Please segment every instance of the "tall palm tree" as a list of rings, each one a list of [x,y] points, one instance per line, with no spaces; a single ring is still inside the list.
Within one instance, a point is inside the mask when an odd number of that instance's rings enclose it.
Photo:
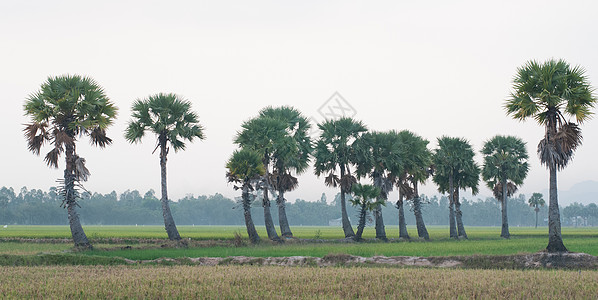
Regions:
[[[449,215],[450,237],[455,238],[459,237],[456,224],[455,207],[457,201],[455,190],[459,188],[459,180],[466,178],[470,181],[476,184],[471,184],[472,188],[477,190],[477,183],[479,180],[479,167],[473,159],[475,155],[472,147],[466,139],[444,136],[438,139],[438,146],[433,155],[434,173],[433,180],[438,186],[439,193],[449,193]],[[462,237],[466,237],[464,227],[463,226]],[[462,188],[465,188],[464,183],[461,183]]]
[[[354,148],[357,154],[358,161],[357,166],[357,175],[362,176],[367,175],[372,179],[373,185],[379,189],[378,202],[385,203],[388,198],[388,194],[392,189],[397,177],[403,172],[403,165],[400,140],[396,131],[389,131],[387,132],[370,132],[363,134]],[[387,240],[381,209],[382,204],[378,204],[374,210],[374,214],[376,226],[376,238],[383,240]]]
[[[254,187],[263,175],[264,175],[265,171],[261,155],[255,151],[247,149],[241,149],[234,152],[228,161],[226,167],[228,170],[226,175],[229,182],[238,183],[242,186],[236,186],[233,188],[242,190],[242,204],[244,212],[244,217],[247,231],[249,238],[252,243],[258,243],[260,239],[253,222],[251,214],[251,206],[252,200],[250,193],[256,189]]]
[[[538,214],[540,210],[540,206],[544,207],[545,203],[545,199],[544,201],[543,196],[541,193],[533,193],[529,200],[528,201],[529,206],[534,208],[535,214],[536,212],[535,224],[535,228],[537,228],[538,224]]]
[[[484,156],[484,163],[482,171],[482,176],[488,187],[495,191],[495,195],[501,203],[502,209],[502,222],[501,237],[506,238],[510,237],[508,226],[507,210],[508,196],[514,194],[517,186],[522,184],[528,172],[529,166],[527,162],[528,156],[525,143],[517,137],[498,135],[485,142],[481,152]]]
[[[50,77],[41,86],[40,90],[29,96],[24,105],[25,114],[31,117],[31,123],[26,125],[24,130],[28,145],[28,150],[39,156],[42,147],[46,142],[51,144],[52,148],[46,155],[44,160],[51,167],[58,168],[59,157],[64,153],[66,162],[62,191],[64,196],[62,205],[67,208],[69,222],[72,236],[76,247],[90,248],[92,247],[82,228],[76,208],[79,195],[76,186],[82,181],[86,181],[90,173],[85,166],[85,159],[77,155],[76,148],[77,138],[85,135],[89,137],[93,144],[102,148],[113,142],[106,134],[107,127],[111,125],[117,113],[117,109],[105,94],[103,90],[93,79],[76,75],[66,75],[62,76]]]
[[[474,162],[467,172],[460,172],[454,179],[454,190],[453,194],[454,204],[454,212],[456,224],[456,228],[458,237],[468,239],[462,220],[462,212],[460,208],[461,205],[460,200],[460,190],[464,190],[471,189],[472,195],[477,195],[479,191],[479,179],[481,170],[479,166]],[[449,180],[446,174],[438,174],[436,179],[438,186],[438,190],[442,193],[448,193],[449,189]]]
[[[342,225],[346,239],[355,236],[347,214],[345,195],[351,192],[352,185],[357,182],[350,168],[359,162],[353,147],[354,144],[367,129],[364,124],[351,118],[344,117],[336,120],[328,120],[318,125],[321,134],[316,143],[314,151],[315,163],[315,173],[318,177],[324,173],[328,174],[325,178],[326,185],[334,187],[340,186],[341,191],[340,196],[341,203]]]
[[[428,240],[429,236],[423,218],[421,207],[421,201],[418,190],[418,184],[426,181],[430,174],[430,166],[432,163],[432,154],[427,147],[428,142],[427,140],[408,130],[404,130],[398,133],[398,137],[400,141],[401,149],[400,155],[403,161],[404,169],[401,176],[398,177],[397,184],[399,191],[399,199],[396,204],[399,210],[399,236],[408,239],[409,237],[407,233],[403,210],[403,198],[412,201],[413,205],[413,209],[416,221],[416,225],[419,237]]]
[[[268,117],[280,120],[287,123],[285,140],[275,144],[277,146],[274,155],[274,170],[271,180],[273,187],[278,191],[277,201],[279,221],[282,236],[287,237],[293,237],[286,214],[284,192],[292,190],[298,186],[297,178],[292,175],[292,173],[299,174],[303,173],[309,165],[310,155],[313,149],[311,139],[308,134],[311,126],[305,117],[295,108],[288,106],[280,107],[267,107],[260,111],[260,117]]]
[[[131,143],[139,143],[147,131],[155,134],[157,139],[157,145],[154,151],[160,148],[161,186],[161,200],[163,216],[166,231],[170,240],[180,241],[181,239],[170,210],[167,189],[167,175],[166,170],[167,156],[171,147],[177,152],[186,148],[185,141],[192,142],[196,137],[200,140],[205,139],[203,126],[199,123],[199,119],[197,114],[191,110],[191,102],[182,98],[175,94],[169,94],[159,93],[143,99],[139,99],[134,102],[132,106],[132,117],[125,132],[125,139]]]
[[[572,159],[574,152],[582,142],[581,130],[579,126],[593,114],[591,110],[596,103],[596,99],[583,69],[579,66],[573,67],[563,60],[556,60],[552,59],[542,63],[531,61],[527,62],[524,66],[519,68],[513,82],[513,91],[505,106],[508,115],[512,115],[515,119],[522,120],[532,118],[545,128],[545,135],[538,145],[538,153],[541,163],[549,169],[549,242],[547,246],[547,251],[552,252],[568,251],[562,242],[557,190],[557,171],[564,169]]]
[[[362,235],[366,222],[367,212],[374,210],[380,205],[384,205],[385,203],[384,199],[379,197],[380,192],[381,192],[379,188],[372,185],[363,185],[358,183],[354,184],[352,188],[353,196],[350,201],[353,205],[359,207],[359,219],[358,223],[357,232],[355,236],[356,241],[362,241]]]
[[[269,191],[273,188],[270,168],[274,160],[274,155],[277,148],[281,148],[283,143],[287,148],[291,144],[291,140],[287,135],[287,123],[281,120],[263,116],[250,119],[242,124],[242,131],[238,132],[234,142],[244,148],[251,149],[260,153],[265,170],[263,177],[263,184],[261,188],[263,192],[262,202],[266,231],[270,240],[281,242],[282,241],[278,235],[271,215],[270,206]]]

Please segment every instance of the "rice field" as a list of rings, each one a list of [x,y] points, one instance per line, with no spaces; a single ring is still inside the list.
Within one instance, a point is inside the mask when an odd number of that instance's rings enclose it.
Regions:
[[[166,234],[163,226],[107,226],[94,225],[90,226],[83,226],[88,237],[92,239],[110,238],[133,239],[167,239]],[[70,239],[71,235],[69,226],[38,226],[10,225],[5,228],[0,228],[0,238],[48,238],[59,239],[63,238]],[[245,226],[177,226],[182,237],[197,240],[222,240],[233,239],[236,232],[247,238]],[[303,239],[344,239],[343,231],[340,227],[328,226],[295,226],[291,228],[295,237]],[[497,239],[500,234],[500,227],[465,227],[470,239]],[[530,227],[510,227],[511,234],[515,237],[547,237],[548,233],[547,227],[534,228]],[[572,236],[581,237],[598,237],[598,227],[582,227],[578,228],[562,227],[562,233],[564,238]],[[448,240],[448,226],[427,226],[431,240],[443,239]],[[398,226],[386,226],[387,238],[398,238]],[[373,227],[365,227],[363,238],[374,238],[375,232]],[[410,237],[417,237],[417,232],[415,226],[407,226]],[[262,238],[267,237],[264,226],[255,226]]]
[[[162,226],[86,226],[85,230],[98,250],[83,253],[88,255],[125,257],[131,259],[154,259],[162,257],[204,257],[253,256],[257,257],[306,256],[322,257],[328,254],[341,253],[368,257],[377,255],[392,256],[448,256],[481,254],[488,255],[505,255],[536,252],[542,250],[547,245],[547,228],[511,228],[512,239],[507,240],[500,238],[500,227],[467,227],[469,239],[456,241],[448,238],[448,228],[429,226],[430,241],[418,240],[415,228],[410,227],[409,232],[413,239],[409,242],[393,240],[389,243],[372,242],[364,243],[339,243],[334,241],[344,237],[342,229],[335,227],[293,227],[294,235],[300,239],[318,239],[317,243],[294,240],[279,246],[266,241],[256,246],[233,247],[231,242],[236,232],[247,237],[243,227],[231,226],[180,226],[179,230],[183,238],[198,242],[210,240],[224,241],[222,243],[206,246],[183,248],[158,248],[160,241],[166,242],[166,235]],[[65,226],[11,226],[0,230],[0,238],[10,242],[0,242],[0,254],[29,254],[67,251],[71,248],[69,227]],[[563,238],[570,251],[587,253],[598,257],[598,228],[563,228]],[[387,226],[387,234],[390,239],[399,235],[397,228]],[[374,228],[367,228],[364,237],[374,239]],[[64,239],[62,243],[45,243],[43,239]],[[22,238],[31,239],[40,243],[15,241]],[[262,239],[266,238],[265,229],[261,226]],[[133,250],[120,250],[128,245],[132,246]],[[143,243],[147,240],[153,240],[153,244]],[[105,251],[106,247],[113,250]]]
[[[194,265],[125,265],[120,257],[138,260],[161,258],[249,256],[260,257],[308,256],[321,257],[332,254],[348,254],[362,256],[416,256],[499,255],[537,252],[547,246],[547,228],[511,228],[512,239],[499,239],[500,227],[467,227],[469,240],[450,240],[447,227],[429,227],[431,241],[419,241],[414,227],[408,228],[413,241],[342,243],[336,241],[343,238],[342,229],[334,227],[293,227],[293,231],[297,239],[280,245],[265,241],[259,245],[232,246],[235,232],[245,236],[244,228],[235,226],[180,226],[179,231],[184,238],[190,240],[190,248],[159,247],[167,241],[163,226],[85,226],[86,232],[97,250],[72,253],[69,228],[65,226],[9,226],[0,230],[0,274],[0,298],[46,298],[57,299],[90,298],[112,299],[135,298],[163,299],[167,298],[236,299],[344,299],[348,298],[375,299],[397,298],[460,299],[594,299],[598,293],[598,271],[571,271],[550,269],[522,270],[391,267],[294,267],[239,265],[200,266]],[[587,253],[598,256],[598,228],[563,228],[563,238],[570,251]],[[387,226],[387,234],[391,239],[399,234],[397,228]],[[374,238],[374,229],[367,228],[365,238]],[[266,235],[263,226],[259,231],[264,239]]]
[[[146,266],[142,267],[108,266],[69,266],[51,266],[47,267],[0,267],[3,278],[0,282],[0,294],[4,298],[46,298],[61,299],[84,298],[118,299],[129,298],[164,299],[315,299],[402,299],[406,298],[447,299],[594,299],[598,293],[598,272],[590,271],[484,270],[392,268],[340,268],[237,266]]]

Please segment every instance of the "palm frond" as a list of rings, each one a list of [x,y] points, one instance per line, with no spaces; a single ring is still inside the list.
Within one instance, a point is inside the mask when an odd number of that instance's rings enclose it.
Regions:
[[[45,142],[49,140],[49,137],[47,131],[48,124],[45,122],[40,123],[35,123],[27,124],[24,130],[24,134],[28,144],[28,150],[32,152],[36,155],[40,155],[41,148]]]
[[[111,144],[112,144],[112,139],[107,136],[106,131],[106,130],[99,127],[96,127],[91,130],[89,134],[91,141],[91,143],[102,148],[103,148]]]

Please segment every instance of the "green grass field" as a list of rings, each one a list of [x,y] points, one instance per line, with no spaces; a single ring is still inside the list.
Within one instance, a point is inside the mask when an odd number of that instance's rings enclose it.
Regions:
[[[167,239],[166,233],[163,226],[83,226],[87,236],[92,239],[105,238],[160,239]],[[5,228],[0,228],[0,238],[62,238],[71,239],[71,234],[68,226],[30,226],[12,225]],[[177,226],[182,237],[197,240],[222,240],[233,239],[235,231],[246,237],[246,231],[244,226]],[[297,226],[291,228],[295,237],[303,239],[340,239],[344,238],[342,229],[338,227],[322,226]],[[470,239],[498,239],[500,234],[500,227],[465,227]],[[547,227],[534,228],[528,227],[510,227],[510,233],[515,237],[547,237],[548,233]],[[562,232],[563,238],[572,237],[591,237],[598,238],[598,227],[573,228],[563,227]],[[448,240],[448,226],[427,226],[431,240],[443,239]],[[398,238],[398,228],[394,226],[385,226],[388,238]],[[366,227],[363,238],[373,238],[375,234],[373,227]],[[414,226],[408,226],[408,232],[412,238],[417,238],[417,232]],[[264,226],[257,226],[258,232],[262,238],[267,237]]]
[[[239,247],[217,245],[210,247],[170,248],[146,247],[142,239],[155,240],[166,240],[166,234],[162,226],[86,226],[85,230],[98,250],[83,252],[88,255],[115,256],[133,259],[153,259],[163,257],[206,257],[251,256],[259,257],[304,256],[322,257],[328,254],[347,254],[370,257],[375,255],[394,256],[424,256],[487,255],[502,255],[538,252],[547,245],[547,228],[511,228],[512,239],[506,240],[499,237],[500,227],[467,227],[469,240],[453,240],[448,238],[448,227],[428,226],[431,241],[418,240],[415,228],[410,227],[409,231],[412,241],[395,241],[388,243],[377,242],[355,243],[340,243],[335,241],[343,238],[342,228],[333,227],[292,227],[295,237],[302,239],[320,239],[325,241],[317,243],[295,241],[279,245],[266,242],[256,246],[250,245]],[[26,238],[31,239],[70,239],[70,232],[68,226],[11,226],[0,229],[0,237],[6,240]],[[587,253],[598,256],[598,228],[562,228],[563,239],[570,251]],[[200,241],[205,240],[232,240],[236,232],[246,237],[244,227],[234,226],[180,226],[179,230],[183,238]],[[0,243],[0,254],[28,254],[66,251],[71,247],[70,243],[25,243],[16,241]],[[387,236],[391,238],[398,236],[398,228],[387,226]],[[374,228],[367,228],[364,234],[365,238],[374,239]],[[134,250],[120,250],[118,247],[132,244]],[[117,244],[105,244],[107,239],[120,239]],[[266,236],[265,229],[261,226],[260,231],[263,240]],[[103,250],[105,248],[118,249],[109,251]]]

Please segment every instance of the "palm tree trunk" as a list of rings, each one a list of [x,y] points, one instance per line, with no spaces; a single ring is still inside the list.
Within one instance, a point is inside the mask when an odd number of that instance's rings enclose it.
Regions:
[[[375,221],[376,234],[376,238],[384,241],[388,241],[387,237],[386,236],[384,223],[382,213],[382,205],[378,204],[375,209],[374,211]]]
[[[458,238],[455,221],[454,200],[454,185],[452,171],[449,178],[449,217],[450,237],[453,238]]]
[[[345,236],[345,238],[352,238],[356,235],[355,234],[351,225],[350,222],[347,212],[345,195],[343,186],[341,186],[341,193],[340,197],[341,203],[341,214],[342,226]],[[341,165],[341,179],[345,175],[345,171],[344,166]]]
[[[166,170],[167,156],[168,150],[166,146],[166,137],[161,135],[159,138],[161,150],[160,155],[161,177],[161,202],[164,222],[166,231],[169,239],[173,241],[177,241],[181,240],[181,239],[170,210],[168,197],[167,192],[167,174]]]
[[[293,236],[292,232],[291,232],[286,213],[284,194],[284,190],[280,189],[279,192],[277,199],[278,212],[280,229],[281,229],[281,236],[288,238],[292,238]]]
[[[508,189],[507,184],[507,180],[503,178],[502,183],[503,192],[502,195],[502,204],[501,208],[502,216],[502,220],[501,237],[508,239],[510,236],[508,225],[507,206],[508,194],[507,196]]]
[[[404,197],[400,191],[399,189],[399,199],[397,202],[398,213],[399,221],[399,238],[407,239],[411,239],[410,238],[407,231],[405,218],[404,211],[404,203],[403,199]]]
[[[424,222],[422,213],[421,208],[421,200],[419,196],[418,187],[418,183],[414,181],[414,196],[413,200],[414,206],[414,213],[416,221],[416,225],[418,233],[418,237],[423,238],[426,240],[429,240],[429,235]]]
[[[75,207],[77,206],[76,199],[74,165],[74,145],[69,144],[67,143],[65,148],[66,168],[64,172],[65,195],[65,199],[69,222],[71,232],[75,247],[91,249],[93,248],[87,237],[81,225],[79,217]]]
[[[462,220],[462,211],[460,210],[460,206],[461,206],[459,198],[460,198],[459,191],[459,187],[455,187],[455,210],[456,220],[458,233],[458,237],[467,239],[468,238],[466,233],[464,227]]]
[[[354,237],[355,241],[361,241],[362,239],[362,234],[365,227],[366,219],[366,212],[367,212],[365,204],[364,204],[362,205],[361,206],[359,220],[357,231],[356,235]]]
[[[276,229],[272,217],[270,209],[269,190],[269,175],[268,164],[264,164],[266,172],[265,176],[267,185],[263,191],[263,199],[262,203],[264,211],[264,220],[267,233],[270,240],[277,241],[281,241],[277,234]]]
[[[550,166],[549,201],[549,242],[547,248],[546,248],[548,252],[568,252],[567,248],[564,246],[561,235],[561,230],[560,215],[558,203],[557,190],[557,172],[555,166]]]
[[[382,213],[382,205],[378,204],[374,210],[375,226],[376,234],[376,238],[384,241],[388,241],[387,237],[386,236],[384,223]],[[378,195],[378,200],[383,199],[385,200],[387,198],[382,193],[385,193],[382,186],[377,186],[381,189],[381,194],[379,197]],[[379,183],[384,184],[384,179],[379,177],[378,179],[373,181]]]
[[[251,243],[255,244],[259,243],[260,239],[258,234],[256,230],[252,219],[249,195],[249,189],[246,184],[243,188],[242,195],[244,214],[245,222],[248,235]]]
[[[276,231],[275,224],[274,226],[273,220],[270,209],[270,203],[268,195],[268,191],[266,187],[263,193],[263,199],[262,203],[264,211],[264,217],[265,225],[268,236],[269,239],[275,241],[280,241],[280,239]]]
[[[536,215],[535,222],[535,228],[537,228],[538,224],[538,215],[539,209],[536,204],[535,211]]]

